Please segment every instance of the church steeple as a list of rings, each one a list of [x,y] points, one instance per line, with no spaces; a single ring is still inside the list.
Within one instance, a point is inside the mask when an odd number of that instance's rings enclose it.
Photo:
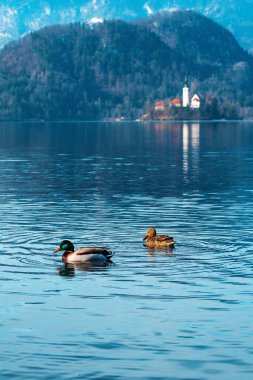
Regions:
[[[187,77],[185,77],[185,83],[183,88],[182,105],[184,107],[188,107],[190,102],[189,101],[189,89],[188,84]]]

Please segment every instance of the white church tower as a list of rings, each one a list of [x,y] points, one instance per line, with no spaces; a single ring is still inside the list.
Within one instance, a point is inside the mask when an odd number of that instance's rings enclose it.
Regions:
[[[190,102],[189,101],[189,89],[188,84],[186,79],[185,82],[183,89],[182,104],[183,107],[188,107]]]

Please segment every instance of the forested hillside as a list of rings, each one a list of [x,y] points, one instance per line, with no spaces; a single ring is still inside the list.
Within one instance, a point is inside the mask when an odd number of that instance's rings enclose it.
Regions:
[[[90,26],[86,24],[72,24],[64,26],[56,25],[33,33],[14,43],[7,45],[0,53],[0,119],[24,119],[51,120],[74,119],[79,120],[118,117],[134,118],[139,117],[150,110],[155,100],[179,96],[186,75],[191,86],[191,91],[198,92],[204,105],[206,99],[214,105],[210,117],[220,117],[253,116],[253,97],[251,91],[253,84],[253,60],[238,44],[231,34],[223,28],[210,20],[193,12],[185,11],[156,16],[148,22],[128,23],[121,21],[108,21]]]

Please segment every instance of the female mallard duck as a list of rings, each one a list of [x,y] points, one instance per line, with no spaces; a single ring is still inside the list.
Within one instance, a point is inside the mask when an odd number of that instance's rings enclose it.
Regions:
[[[105,247],[88,247],[80,248],[76,250],[74,250],[74,246],[72,242],[67,240],[63,240],[60,244],[60,246],[53,252],[55,253],[59,251],[64,251],[63,255],[62,256],[62,261],[66,263],[82,262],[86,262],[90,263],[97,262],[102,263],[108,261],[109,261],[112,256],[112,252],[110,251]]]
[[[147,241],[145,243],[144,245],[150,248],[170,248],[174,247],[175,242],[174,242],[173,238],[167,235],[156,235],[156,229],[154,228],[149,228],[147,232],[145,237],[142,239]]]

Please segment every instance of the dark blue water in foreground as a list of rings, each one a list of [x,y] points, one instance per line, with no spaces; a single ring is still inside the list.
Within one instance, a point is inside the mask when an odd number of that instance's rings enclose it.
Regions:
[[[0,379],[172,379],[211,379],[253,379],[253,373],[253,174],[253,123],[223,123],[91,124],[4,124],[0,125],[0,262],[1,266],[0,283]],[[109,245],[115,253],[114,264],[104,267],[88,266],[64,267],[59,256],[51,254],[63,238],[71,239],[77,247],[92,244]],[[177,243],[173,252],[147,250],[142,244],[142,239],[149,226],[157,226],[158,232],[171,234]]]

